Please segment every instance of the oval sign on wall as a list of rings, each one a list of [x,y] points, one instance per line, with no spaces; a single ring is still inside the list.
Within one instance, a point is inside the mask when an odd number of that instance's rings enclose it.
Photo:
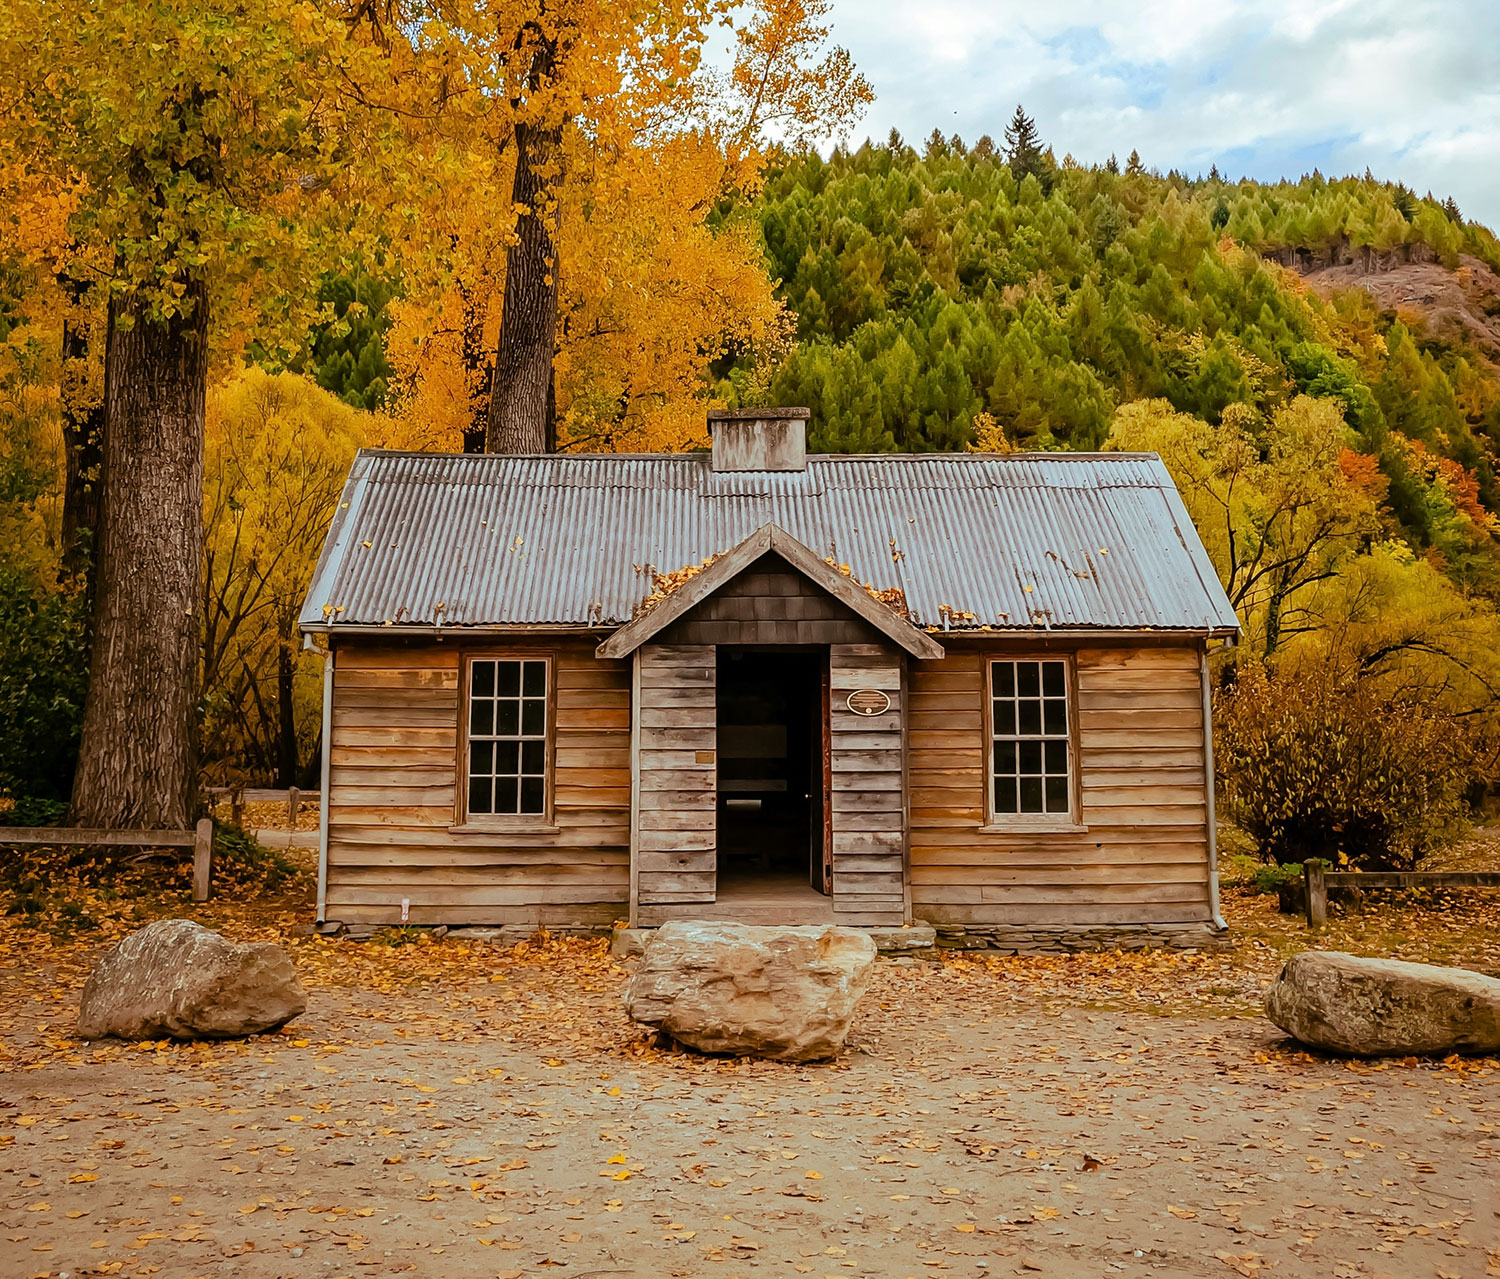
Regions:
[[[860,689],[850,693],[846,699],[846,705],[850,712],[863,716],[877,716],[886,712],[890,707],[890,698],[882,691],[874,689]]]

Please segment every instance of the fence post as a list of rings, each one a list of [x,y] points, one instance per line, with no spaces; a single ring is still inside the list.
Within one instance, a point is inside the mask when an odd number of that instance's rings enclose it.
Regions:
[[[237,828],[242,828],[243,822],[244,790],[243,785],[236,785],[231,794],[231,822]]]
[[[288,788],[288,831],[295,831],[300,804],[301,793],[298,787],[293,786]]]
[[[193,900],[200,903],[209,900],[211,879],[213,827],[212,819],[205,817],[196,822],[193,861]]]
[[[1305,883],[1307,920],[1310,927],[1319,928],[1327,923],[1327,888],[1325,874],[1326,864],[1319,859],[1309,858],[1303,863]]]

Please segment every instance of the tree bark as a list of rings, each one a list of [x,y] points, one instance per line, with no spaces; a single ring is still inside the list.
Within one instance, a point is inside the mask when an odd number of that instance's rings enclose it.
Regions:
[[[558,180],[556,174],[561,141],[561,128],[519,124],[516,129],[517,156],[512,201],[523,210],[517,224],[518,241],[508,252],[501,324],[492,384],[486,440],[486,452],[511,454],[546,453],[548,438],[548,408],[558,311],[558,269],[556,243]]]
[[[65,470],[61,528],[61,570],[64,577],[82,580],[86,591],[92,588],[92,573],[98,550],[103,461],[103,403],[91,403],[88,391],[88,364],[93,327],[82,305],[87,287],[68,277],[61,282],[69,294],[71,307],[62,328],[62,425]]]
[[[153,322],[131,301],[111,300],[106,344],[102,521],[96,577],[92,661],[79,760],[69,818],[74,825],[107,828],[187,828],[197,804],[196,704],[203,545],[203,444],[206,391],[208,306],[202,286],[192,281],[185,298],[190,314]]]

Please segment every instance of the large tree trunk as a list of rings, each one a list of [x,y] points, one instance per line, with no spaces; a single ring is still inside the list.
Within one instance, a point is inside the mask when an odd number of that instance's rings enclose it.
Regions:
[[[519,454],[547,452],[548,409],[558,310],[558,266],[555,240],[561,128],[539,128],[523,124],[516,127],[517,155],[512,202],[523,210],[517,222],[517,242],[508,251],[502,315],[492,387],[485,451],[493,453]]]
[[[61,570],[64,577],[80,579],[89,590],[98,548],[103,464],[103,402],[95,402],[89,387],[89,363],[93,324],[83,305],[87,286],[66,277],[61,283],[69,292],[71,307],[62,328],[62,428],[64,448],[64,488],[61,521]]]
[[[190,315],[154,323],[129,302],[110,302],[105,371],[104,491],[96,588],[91,673],[69,819],[76,825],[112,828],[186,828],[196,806],[196,701],[203,544],[203,445],[207,368],[207,299],[195,283],[185,297]]]

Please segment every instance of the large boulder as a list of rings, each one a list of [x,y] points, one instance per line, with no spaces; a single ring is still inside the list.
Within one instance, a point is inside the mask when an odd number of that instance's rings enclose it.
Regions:
[[[1338,952],[1304,951],[1292,957],[1270,987],[1265,998],[1265,1013],[1276,1025],[1304,1044],[1335,1053],[1368,1057],[1500,1052],[1500,980],[1467,970],[1382,959],[1361,958]]]
[[[158,920],[121,941],[101,958],[83,989],[77,1031],[82,1039],[220,1039],[247,1036],[275,1029],[306,1010],[307,1001],[288,954],[271,943],[239,944],[186,919]]]
[[[864,992],[877,951],[868,934],[838,926],[756,926],[732,923],[670,922],[645,940],[643,957],[625,993],[626,1012],[636,1021],[659,1028],[673,1039],[703,1052],[747,1055],[797,1062],[833,1057],[842,1048],[858,1000]]]

